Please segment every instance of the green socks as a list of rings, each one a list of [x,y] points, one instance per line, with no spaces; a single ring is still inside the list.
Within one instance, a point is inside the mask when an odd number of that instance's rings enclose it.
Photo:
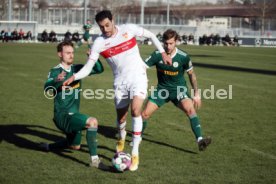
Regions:
[[[97,128],[88,128],[87,131],[86,137],[88,146],[89,152],[91,156],[97,155],[97,141],[96,137],[97,133]]]
[[[142,133],[143,134],[145,129],[146,129],[148,123],[145,119],[143,122]]]
[[[196,115],[192,115],[194,116],[189,116],[191,127],[194,134],[197,140],[199,137],[202,137],[201,128],[198,116]]]

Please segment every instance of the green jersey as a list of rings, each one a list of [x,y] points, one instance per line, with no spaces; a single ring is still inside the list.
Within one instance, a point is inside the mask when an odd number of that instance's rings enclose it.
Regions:
[[[92,25],[90,24],[84,24],[83,27],[84,30],[89,32],[89,31],[92,27]]]
[[[89,32],[92,27],[92,25],[90,24],[85,24],[83,27],[84,31],[83,38],[85,41],[88,41],[90,37],[90,33]]]
[[[192,63],[188,55],[183,51],[177,48],[176,47],[176,51],[172,59],[172,65],[167,65],[163,62],[161,53],[158,51],[153,52],[151,56],[145,60],[145,63],[150,67],[154,65],[156,66],[158,81],[158,88],[165,88],[169,90],[177,90],[177,86],[186,86],[186,82],[184,78],[184,72],[187,71],[191,70],[193,68]]]
[[[78,72],[83,66],[82,64],[75,65],[71,65],[70,69],[67,70],[63,68],[64,67],[60,64],[55,67],[51,69],[49,73],[48,78],[44,86],[44,90],[54,89],[55,94],[53,95],[56,95],[54,101],[54,112],[56,116],[56,113],[64,112],[73,113],[77,113],[79,112],[80,100],[80,96],[81,82],[80,80],[76,81],[75,81],[71,84],[70,85],[74,92],[70,93],[62,93],[62,87],[63,81],[57,82],[55,80],[59,74],[63,71],[65,71],[66,75],[64,81],[72,76],[73,74]],[[89,75],[101,73],[104,70],[101,62],[98,60],[93,68],[92,72]],[[67,89],[65,90],[69,90],[71,89]]]

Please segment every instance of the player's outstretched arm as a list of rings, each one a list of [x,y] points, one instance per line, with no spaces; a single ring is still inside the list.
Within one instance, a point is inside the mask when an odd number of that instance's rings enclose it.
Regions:
[[[191,85],[194,91],[194,93],[193,102],[196,109],[199,109],[201,106],[201,99],[200,95],[198,91],[198,88],[196,76],[195,71],[194,73],[193,69],[192,69],[188,71],[188,74]]]
[[[98,60],[95,64],[92,70],[89,75],[90,77],[90,75],[99,74],[103,72],[104,70],[104,68],[100,60],[98,58]],[[84,65],[82,64],[76,64],[78,65],[74,65],[74,71],[77,72],[81,70]]]
[[[73,81],[82,79],[88,76],[92,70],[93,66],[94,66],[95,62],[94,60],[88,60],[87,62],[80,71],[75,74],[66,80],[63,84],[65,86],[66,86],[70,85]]]
[[[163,47],[162,46],[162,45],[156,36],[151,32],[145,29],[144,28],[143,35],[144,37],[149,38],[150,38],[155,46],[160,52],[162,56],[162,58],[165,64],[172,65],[172,60],[166,53]]]

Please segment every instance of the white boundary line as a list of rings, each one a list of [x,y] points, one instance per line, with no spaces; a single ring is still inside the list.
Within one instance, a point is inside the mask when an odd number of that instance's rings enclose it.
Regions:
[[[253,153],[255,153],[264,157],[269,158],[271,159],[276,160],[276,156],[274,155],[263,152],[256,149],[245,146],[244,145],[245,150],[249,151]]]

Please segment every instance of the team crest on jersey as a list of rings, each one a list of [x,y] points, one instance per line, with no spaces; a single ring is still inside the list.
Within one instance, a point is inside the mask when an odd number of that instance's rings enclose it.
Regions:
[[[173,62],[173,67],[177,68],[179,66],[178,62]]]
[[[122,34],[123,37],[127,39],[128,37],[128,33],[126,33]]]
[[[161,64],[164,62],[161,60],[158,62]]]

